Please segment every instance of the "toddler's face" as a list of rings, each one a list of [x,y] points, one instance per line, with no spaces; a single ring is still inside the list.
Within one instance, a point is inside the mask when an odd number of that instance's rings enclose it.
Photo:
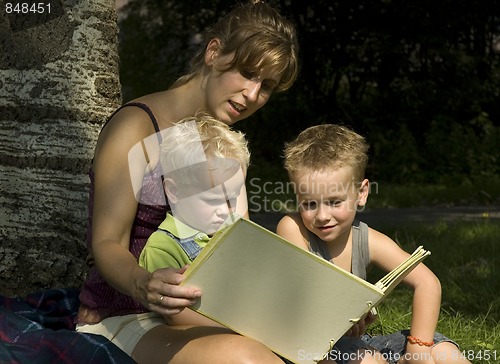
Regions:
[[[236,202],[244,185],[244,174],[240,169],[235,175],[221,184],[219,184],[212,188],[207,190],[200,190],[195,194],[190,194],[188,197],[180,198],[172,208],[174,217],[195,229],[211,235],[217,231],[226,220],[230,213],[238,212]]]

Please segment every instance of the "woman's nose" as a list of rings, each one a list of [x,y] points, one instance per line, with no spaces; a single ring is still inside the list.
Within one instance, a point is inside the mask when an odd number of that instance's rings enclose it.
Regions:
[[[259,81],[248,80],[248,81],[243,92],[243,96],[248,100],[253,102],[257,100],[258,98],[261,87],[261,82]]]

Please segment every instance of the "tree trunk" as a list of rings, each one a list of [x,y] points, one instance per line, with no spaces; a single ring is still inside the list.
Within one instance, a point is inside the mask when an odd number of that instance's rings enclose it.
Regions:
[[[37,4],[37,8],[16,8],[1,0],[0,17],[0,295],[21,295],[41,289],[68,286],[79,286],[86,274],[85,260],[86,250],[85,243],[89,180],[87,175],[98,134],[105,120],[121,102],[118,65],[117,26],[114,0],[54,0],[42,3],[26,2]]]

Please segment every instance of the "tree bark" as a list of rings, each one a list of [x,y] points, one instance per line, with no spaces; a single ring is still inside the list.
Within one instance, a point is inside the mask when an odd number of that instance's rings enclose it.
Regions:
[[[89,180],[87,175],[98,134],[105,120],[121,102],[118,65],[117,24],[114,0],[54,0],[43,3],[44,12],[17,12],[12,8],[7,9],[7,2],[0,0],[2,7],[0,14],[0,295],[22,295],[39,289],[79,285],[84,278],[86,249],[85,244]]]

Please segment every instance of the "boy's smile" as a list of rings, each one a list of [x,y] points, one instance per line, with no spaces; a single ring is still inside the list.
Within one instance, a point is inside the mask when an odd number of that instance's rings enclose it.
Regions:
[[[294,180],[299,204],[300,213],[305,226],[312,232],[325,241],[332,241],[350,232],[351,226],[356,214],[357,207],[365,204],[366,198],[365,189],[363,189],[366,180],[363,181],[361,190],[358,189],[359,185],[352,180],[352,172],[350,167],[341,167],[341,168],[322,171],[308,171],[294,176]]]

